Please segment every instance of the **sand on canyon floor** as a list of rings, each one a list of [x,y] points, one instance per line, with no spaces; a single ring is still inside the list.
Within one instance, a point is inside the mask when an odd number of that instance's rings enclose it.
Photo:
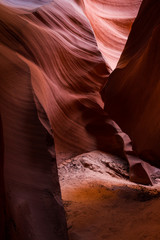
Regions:
[[[160,185],[159,181],[153,186],[146,186],[130,182],[128,175],[128,165],[119,158],[112,155],[97,151],[86,153],[64,162],[59,166],[59,172],[62,195],[66,212],[69,236],[69,240],[152,240],[160,240]]]

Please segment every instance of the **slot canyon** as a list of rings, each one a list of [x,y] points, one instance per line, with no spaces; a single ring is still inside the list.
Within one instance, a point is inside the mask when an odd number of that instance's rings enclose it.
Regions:
[[[160,240],[160,134],[160,55],[158,41],[160,34],[160,0],[155,0],[0,0],[0,240]]]

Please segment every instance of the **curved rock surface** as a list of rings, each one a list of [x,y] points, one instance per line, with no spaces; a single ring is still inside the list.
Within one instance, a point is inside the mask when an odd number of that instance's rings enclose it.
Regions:
[[[50,140],[51,136],[39,121],[31,84],[29,68],[20,58],[15,52],[6,47],[0,47],[1,82],[0,89],[0,105],[2,122],[3,138],[3,148],[1,154],[2,160],[4,165],[2,178],[3,184],[1,191],[3,204],[5,207],[3,210],[5,217],[5,228],[3,220],[2,228],[5,229],[4,239],[13,239],[20,240],[37,239],[42,240],[46,238],[50,240],[54,238],[61,240],[67,238],[65,215],[61,198],[57,172],[55,156],[49,154],[48,147],[52,146],[54,152],[53,144]],[[48,124],[44,112],[40,112],[44,114],[43,115],[47,125]]]
[[[89,24],[86,18],[80,9],[73,4],[59,0],[46,5],[31,12],[21,12],[1,6],[2,12],[1,18],[2,24],[1,39],[2,45],[8,48],[12,51],[28,66],[32,85],[35,96],[46,113],[53,131],[57,158],[67,158],[85,151],[90,151],[99,148],[103,150],[115,151],[119,148],[119,139],[116,135],[117,132],[107,114],[102,110],[103,104],[101,100],[99,92],[107,79],[108,71],[101,55],[97,48],[95,40]],[[65,3],[66,8],[63,7]]]
[[[159,48],[160,26],[160,17],[159,13],[160,9],[160,1],[151,1],[147,0],[142,3],[139,13],[134,23],[126,45],[115,71],[110,75],[108,83],[106,84],[104,96],[105,100],[105,109],[119,125],[131,138],[134,150],[141,158],[158,167],[160,167],[160,123],[159,125],[160,114],[159,107],[160,97],[159,93],[160,89],[160,59]]]
[[[94,151],[89,153],[85,153],[76,157],[66,161],[62,164],[59,167],[60,182],[62,191],[62,197],[64,201],[65,211],[66,209],[69,236],[71,240],[86,240],[90,239],[95,240],[113,240],[117,239],[124,240],[128,239],[133,240],[140,240],[144,239],[149,240],[154,240],[159,238],[160,231],[159,222],[160,214],[158,210],[160,206],[160,179],[157,179],[157,183],[152,187],[133,183],[128,180],[129,176],[126,162],[115,156],[98,151]]]
[[[66,0],[46,1],[19,1],[9,0],[0,2],[0,106],[1,162],[0,203],[5,209],[0,211],[1,217],[0,222],[3,231],[6,225],[6,232],[1,231],[2,239],[29,240],[42,240],[46,239],[67,240],[67,230],[64,211],[59,186],[57,170],[57,163],[82,153],[97,149],[115,154],[129,161],[131,169],[130,176],[131,180],[145,184],[152,183],[150,176],[154,169],[133,154],[129,140],[103,109],[103,104],[100,94],[101,89],[107,81],[110,71],[114,68],[123,48],[141,1],[124,1],[114,4],[106,0],[104,9],[104,1],[70,1]],[[156,51],[152,52],[152,47],[158,36],[158,27],[155,31],[151,39],[152,31],[159,23],[158,10],[154,11],[157,6],[149,1],[144,1],[118,65],[118,69],[112,73],[106,86],[105,108],[122,128],[127,132],[133,141],[134,148],[139,155],[145,156],[143,149],[143,139],[149,144],[147,150],[158,156],[157,143],[160,137],[154,133],[158,124],[157,119],[152,121],[151,116],[145,120],[152,108],[152,116],[158,116],[158,108],[153,108],[156,95],[158,98],[158,87],[155,76],[158,76],[158,67],[153,71],[154,81],[148,85],[144,97],[146,99],[151,99],[140,118],[145,101],[141,97],[141,92],[147,78],[152,79],[152,75],[146,75],[151,60],[156,56]],[[90,25],[80,6],[84,9],[92,25],[99,47],[105,57],[106,63],[99,51]],[[123,90],[125,78],[128,86],[122,93],[127,103],[125,106],[119,94],[113,99],[119,88]],[[148,23],[143,29],[144,19],[153,11],[152,25]],[[135,104],[133,94],[139,97],[139,108],[134,108]],[[134,31],[139,31],[143,28],[142,33],[135,37],[136,41],[132,44],[135,35]],[[128,78],[132,80],[132,75],[138,80],[132,84],[128,84]],[[132,122],[126,112],[126,105],[132,114]],[[138,94],[135,85],[140,83],[140,77],[142,79]],[[83,165],[94,168],[95,166],[84,161]],[[120,72],[124,70],[123,78],[119,82]],[[154,89],[155,94],[150,95],[150,85]],[[120,106],[122,115],[116,114]],[[151,141],[149,141],[150,131],[153,131]],[[100,11],[100,16],[95,9],[95,5]],[[139,125],[134,123],[137,116]],[[126,90],[130,95],[125,98]],[[105,28],[105,37],[101,38]],[[133,90],[131,95],[129,85]],[[118,107],[114,104],[117,99]],[[148,34],[144,40],[144,33]],[[150,122],[154,123],[151,128]],[[155,160],[150,162],[155,164]]]
[[[59,0],[57,1],[30,1],[26,2],[18,1],[6,1],[5,4],[0,3],[0,72],[1,76],[0,83],[0,113],[2,121],[1,146],[1,179],[0,193],[2,206],[5,205],[1,215],[2,229],[6,229],[6,232],[2,232],[4,238],[19,240],[49,239],[63,240],[67,239],[65,216],[60,193],[56,165],[55,150],[58,161],[84,152],[99,149],[116,153],[124,156],[123,143],[113,122],[103,110],[103,104],[99,92],[106,81],[109,72],[96,44],[95,39],[88,21],[80,8],[73,2]]]
[[[142,0],[120,0],[116,1],[100,0],[83,0],[83,6],[86,14],[91,24],[94,31],[98,46],[106,62],[112,71],[116,66],[117,64],[128,37],[131,27],[138,12]]]

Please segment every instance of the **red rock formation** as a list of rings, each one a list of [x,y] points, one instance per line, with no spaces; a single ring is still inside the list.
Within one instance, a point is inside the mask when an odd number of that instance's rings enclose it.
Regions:
[[[1,142],[2,142],[0,151],[2,159],[1,169],[0,204],[5,205],[6,219],[0,218],[3,227],[6,221],[8,238],[18,240],[41,240],[48,239],[63,240],[67,239],[65,217],[60,192],[57,172],[55,151],[58,161],[89,151],[97,149],[117,154],[127,159],[124,150],[124,143],[120,131],[108,114],[103,111],[103,104],[99,92],[107,80],[109,73],[109,69],[106,65],[97,47],[96,42],[88,21],[82,11],[74,1],[58,0],[53,2],[47,1],[26,1],[20,7],[20,1],[15,1],[17,8],[0,4],[0,65],[1,81],[0,88]],[[128,42],[120,60],[117,69],[111,74],[109,82],[106,86],[105,108],[118,123],[132,138],[135,150],[139,155],[150,156],[145,152],[151,149],[156,156],[158,152],[158,134],[154,133],[158,126],[158,108],[153,108],[156,104],[155,95],[158,99],[158,84],[156,78],[152,79],[152,76],[158,76],[158,65],[154,68],[153,75],[147,73],[149,65],[153,66],[150,58],[158,57],[156,51],[152,52],[153,46],[158,36],[158,27],[151,40],[151,32],[157,25],[159,20],[156,2],[145,1],[135,23]],[[114,67],[127,38],[128,33],[141,1],[134,2],[133,7],[129,8],[131,1],[126,1],[125,10],[120,13],[120,5],[116,8],[120,16],[120,22],[110,16],[114,7],[110,6],[109,16],[102,20],[112,29],[112,33],[106,42],[101,39],[103,31],[97,32],[97,25],[94,26],[93,18],[86,7],[94,2],[84,0],[86,11],[92,23],[97,38],[106,48],[102,49],[104,56],[109,58],[110,66]],[[128,156],[131,169],[131,180],[143,183],[151,183],[147,164],[134,156]],[[151,12],[155,13],[150,20],[144,28],[145,19]],[[148,83],[144,96],[141,94],[147,79]],[[135,93],[139,103],[138,108],[135,99]],[[95,16],[95,23],[98,15],[91,11]],[[155,91],[151,95],[150,86]],[[153,5],[149,9],[147,4]],[[119,37],[118,44],[115,37]],[[148,144],[146,150],[144,142]],[[1,210],[2,217],[5,211]],[[139,89],[136,88],[138,80]],[[110,48],[111,52],[105,50]]]
[[[107,64],[113,69],[115,68],[119,59],[126,42],[133,22],[138,12],[142,0],[120,0],[116,1],[114,0],[110,1],[106,0],[83,0],[83,4],[85,12],[91,24],[94,31],[98,46]]]
[[[160,17],[159,13],[160,9],[160,1],[155,1],[147,0],[143,2],[138,15],[134,23],[126,45],[115,71],[111,74],[108,82],[105,88],[105,109],[119,125],[131,138],[134,150],[141,158],[158,167],[160,167],[160,160],[159,162],[160,154],[160,137],[159,116],[160,118],[159,109],[160,96],[159,93],[160,88],[159,79],[160,64],[159,49],[160,25]],[[136,171],[136,164],[135,167],[134,171]]]
[[[58,1],[37,10],[33,14],[29,13],[12,14],[14,25],[10,26],[11,17],[6,18],[6,14],[11,15],[7,11],[4,17],[5,24],[8,28],[1,38],[2,43],[18,54],[22,61],[26,63],[30,70],[32,86],[36,96],[46,113],[53,130],[57,155],[61,159],[63,154],[65,158],[78,154],[82,152],[97,149],[97,145],[102,150],[118,151],[123,145],[119,144],[119,138],[117,135],[117,131],[108,117],[102,110],[103,104],[101,100],[99,92],[107,78],[108,72],[100,53],[97,49],[96,43],[88,22],[80,9],[66,2],[66,7],[64,11],[62,1]],[[16,36],[10,35],[12,30]]]
[[[4,176],[3,178],[4,174],[4,149],[3,132],[2,127],[1,114],[0,116],[0,239],[4,240],[3,239],[5,238],[5,199],[4,182]]]
[[[1,43],[0,50],[0,71],[1,75],[0,94],[0,112],[2,119],[2,124],[4,148],[4,180],[6,207],[7,237],[15,240],[44,239],[67,240],[64,212],[61,200],[55,158],[55,149],[58,160],[96,149],[107,151],[123,156],[123,141],[113,123],[106,113],[102,110],[103,104],[99,92],[106,80],[109,73],[102,57],[97,48],[95,40],[89,24],[81,9],[75,3],[59,0],[40,7],[34,3],[25,2],[22,10],[0,4],[0,39]]]
[[[99,1],[97,0],[93,1],[87,0],[83,0],[83,6],[86,13],[90,21],[94,31],[97,40],[98,46],[104,57],[106,62],[113,68],[115,67],[118,61],[126,41],[132,24],[137,14],[141,1],[132,1],[128,0],[126,1],[122,0],[118,1]],[[147,183],[151,183],[150,175],[153,170],[148,164],[144,162],[133,153],[131,145],[130,144],[130,149],[125,147],[125,150],[130,154],[126,156],[128,160],[130,167],[130,180],[146,184]],[[121,134],[125,142],[124,135]],[[107,94],[110,94],[109,90]]]
[[[30,239],[67,239],[65,217],[60,195],[55,157],[51,156],[47,150],[47,145],[52,143],[45,140],[51,137],[38,119],[36,107],[34,102],[29,69],[27,65],[19,58],[15,52],[8,48],[3,46],[1,49],[1,55],[0,59],[1,71],[0,100],[0,105],[2,120],[4,148],[4,178],[6,214],[6,232],[5,239],[27,240]]]

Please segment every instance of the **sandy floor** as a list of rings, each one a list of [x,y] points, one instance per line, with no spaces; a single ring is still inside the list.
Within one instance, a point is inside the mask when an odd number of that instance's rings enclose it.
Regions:
[[[70,240],[144,240],[160,240],[160,185],[157,178],[157,183],[154,187],[148,186],[148,187],[131,183],[128,179],[127,165],[121,160],[111,155],[96,151],[87,154],[83,154],[73,159],[66,161],[59,167],[59,171],[62,193],[67,216],[68,228]]]

